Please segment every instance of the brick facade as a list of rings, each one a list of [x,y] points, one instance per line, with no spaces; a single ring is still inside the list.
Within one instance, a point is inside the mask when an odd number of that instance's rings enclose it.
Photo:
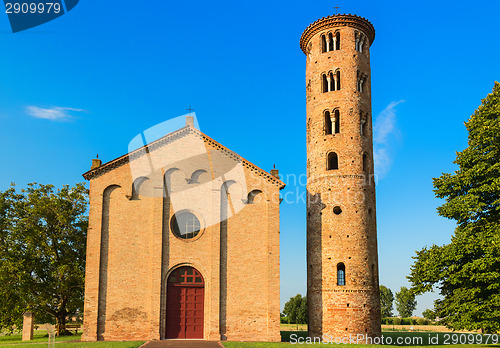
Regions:
[[[336,15],[323,18],[310,25],[304,32],[301,39],[301,47],[307,57],[306,70],[307,114],[307,170],[308,174],[307,241],[307,264],[309,319],[309,334],[315,337],[330,335],[334,337],[346,337],[359,334],[377,336],[381,333],[380,316],[375,195],[375,186],[373,180],[373,142],[372,131],[369,48],[374,39],[375,33],[373,26],[366,19],[351,15]],[[334,152],[338,158],[338,169],[329,169],[329,154]],[[338,268],[345,267],[345,286],[337,278]],[[340,75],[340,86],[329,83],[337,78],[337,70]],[[331,40],[340,41],[340,46],[332,48]],[[337,134],[334,130],[336,121],[341,123]],[[364,82],[361,90],[358,83],[361,78]],[[327,110],[334,119],[325,117]],[[359,42],[364,42],[362,49],[359,48]],[[325,41],[329,41],[325,50]]]
[[[165,338],[167,281],[169,274],[178,267],[188,265],[198,270],[203,276],[205,285],[203,338],[207,340],[280,341],[279,190],[285,186],[280,180],[245,160],[195,129],[189,121],[186,127],[174,132],[143,148],[103,165],[95,161],[91,170],[83,175],[90,181],[90,209],[87,251],[83,340],[149,340]],[[193,198],[189,199],[190,209],[201,221],[201,231],[194,239],[179,239],[171,230],[171,219],[184,203],[174,202],[174,197],[190,197],[193,188],[206,187]],[[243,182],[230,181],[228,172],[238,165],[243,173]],[[192,147],[193,141],[202,146],[204,154],[195,158],[185,158]],[[137,175],[133,168],[150,168],[148,161],[155,164],[155,170]],[[248,200],[248,192],[256,193],[254,200]],[[171,165],[156,165],[168,158]],[[193,173],[198,170],[201,175],[194,179]]]

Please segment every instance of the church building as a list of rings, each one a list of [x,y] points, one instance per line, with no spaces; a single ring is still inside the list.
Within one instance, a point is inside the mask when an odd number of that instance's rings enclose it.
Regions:
[[[90,183],[90,204],[86,270],[83,341],[179,339],[266,341],[280,341],[280,262],[279,192],[285,186],[275,169],[268,173],[220,144],[195,128],[193,117],[187,116],[185,126],[105,164],[94,159],[91,170],[83,175]]]
[[[267,173],[199,131],[195,126],[193,117],[188,116],[184,126],[146,144],[146,132],[136,138],[138,144],[128,154],[104,164],[97,158],[84,176],[90,183],[90,210],[87,252],[83,341],[120,340],[189,339],[246,341],[280,341],[280,229],[279,225],[280,203],[279,192],[285,186],[274,169]],[[380,337],[381,330],[371,90],[370,48],[375,38],[375,27],[366,19],[352,14],[337,14],[316,20],[304,30],[300,40],[300,47],[306,56],[306,86],[307,202],[307,275],[308,329],[310,337]]]

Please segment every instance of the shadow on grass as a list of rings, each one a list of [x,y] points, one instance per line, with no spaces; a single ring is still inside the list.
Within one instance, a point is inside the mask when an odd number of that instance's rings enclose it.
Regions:
[[[44,343],[46,348],[48,340],[47,332],[44,330],[38,330],[34,332],[33,340],[29,341],[22,341],[22,334],[16,333],[10,334],[0,334],[0,348],[7,347],[13,347],[19,345],[30,345],[30,348],[32,347],[35,348],[35,343]],[[55,338],[56,342],[67,341],[79,341],[81,337],[81,332],[76,335],[59,336]]]

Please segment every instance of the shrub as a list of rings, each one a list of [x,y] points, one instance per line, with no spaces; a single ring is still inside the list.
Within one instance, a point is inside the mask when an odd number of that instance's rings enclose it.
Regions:
[[[413,325],[414,323],[413,319],[411,318],[402,318],[401,321],[402,321],[401,324],[404,325]]]
[[[418,318],[416,321],[417,325],[427,325],[427,320],[423,318]]]
[[[401,318],[397,318],[397,317],[393,319],[393,324],[396,325],[401,325],[402,321],[402,320]]]

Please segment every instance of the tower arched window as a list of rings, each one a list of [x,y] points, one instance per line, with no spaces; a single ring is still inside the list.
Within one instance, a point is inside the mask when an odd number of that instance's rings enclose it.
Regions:
[[[328,155],[327,162],[327,170],[337,170],[339,167],[338,159],[338,155],[334,152],[330,152]]]
[[[334,34],[330,33],[328,35],[328,43],[329,51],[331,51],[335,50],[335,45],[333,35]]]
[[[329,91],[329,84],[328,79],[326,74],[323,74],[322,77],[322,92],[324,93]]]
[[[340,50],[341,46],[340,45],[340,32],[337,31],[335,35],[335,50]]]
[[[368,116],[362,113],[360,113],[360,132],[361,136],[363,136],[368,135],[367,131],[367,127],[368,121],[367,123]]]
[[[337,70],[336,73],[336,89],[334,90],[339,90],[341,89],[340,78],[340,70]]]
[[[367,76],[359,71],[357,73],[357,91],[359,92],[363,92],[364,86],[364,84],[367,78]]]
[[[336,75],[334,75],[331,71],[329,74],[329,91],[335,91],[336,89]]]
[[[364,153],[363,156],[363,170],[366,174],[369,170],[369,158],[367,153]]]
[[[322,53],[333,51],[338,49],[337,46],[337,35],[332,33],[327,33],[329,34],[323,34],[321,37],[321,41]]]
[[[334,112],[334,130],[334,134],[339,134],[340,132],[340,124],[341,120],[340,117],[340,113],[339,109],[336,109]]]
[[[306,48],[306,55],[308,56],[310,54],[312,47],[312,42],[309,42],[309,43]]]
[[[346,285],[345,270],[345,266],[343,263],[339,263],[337,266],[337,285],[340,286],[344,286]]]
[[[328,52],[327,51],[327,43],[326,36],[324,35],[321,36],[321,41],[322,53]]]
[[[333,134],[332,133],[332,123],[331,114],[329,111],[325,111],[324,113],[325,131],[325,135]]]
[[[356,32],[355,35],[355,50],[361,53],[363,52],[363,50],[364,44],[366,40],[364,35],[358,32]]]

